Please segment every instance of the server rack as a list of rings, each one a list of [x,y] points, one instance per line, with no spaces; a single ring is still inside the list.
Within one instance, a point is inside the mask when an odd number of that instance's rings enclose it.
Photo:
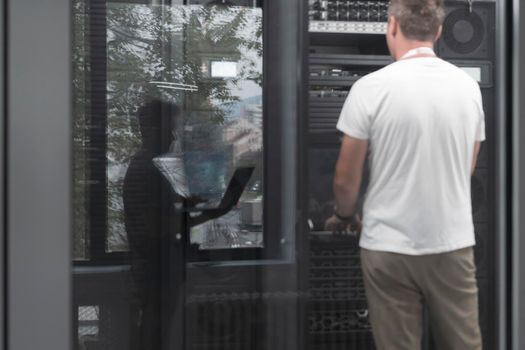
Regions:
[[[494,329],[496,329],[495,318],[496,311],[494,307],[496,291],[495,287],[496,251],[496,228],[497,222],[495,213],[497,209],[495,205],[497,193],[496,185],[497,167],[496,145],[497,119],[496,91],[499,87],[494,80],[494,70],[497,64],[495,47],[496,39],[496,2],[485,2],[475,3],[471,9],[460,1],[449,1],[446,8],[447,14],[444,25],[443,38],[438,42],[437,51],[440,56],[465,69],[475,71],[474,77],[478,79],[482,92],[485,113],[487,140],[483,143],[476,170],[472,178],[472,203],[477,245],[475,251],[480,309],[480,325],[484,343],[484,348],[490,349],[496,347]],[[471,36],[462,39],[459,30],[462,25],[466,26],[463,31],[473,28]]]
[[[308,309],[311,325],[309,332],[311,349],[342,349],[353,343],[360,349],[374,349],[369,327],[354,321],[348,314],[358,306],[364,316],[367,305],[362,295],[353,287],[362,285],[361,276],[357,272],[354,278],[355,284],[349,284],[341,279],[341,273],[349,274],[359,268],[359,260],[354,261],[358,242],[350,237],[336,237],[322,231],[322,223],[332,212],[333,202],[331,184],[341,136],[336,131],[335,126],[348,91],[358,78],[391,63],[385,40],[387,1],[326,1],[309,0],[309,60],[308,141],[306,145],[308,155],[308,182],[310,230],[310,264],[309,287],[312,295]],[[477,244],[475,249],[480,305],[480,322],[485,350],[500,348],[506,338],[500,321],[505,319],[504,290],[504,285],[505,219],[505,116],[504,112],[505,67],[504,38],[505,7],[503,3],[489,0],[470,3],[466,1],[445,1],[446,15],[442,37],[436,45],[436,54],[467,71],[478,81],[482,90],[486,120],[487,141],[483,144],[476,170],[472,180],[472,204]],[[334,295],[334,285],[347,293],[340,298],[345,302],[331,305],[315,295]],[[318,252],[323,252],[326,266],[334,266],[330,274],[319,272],[316,261]],[[431,332],[427,324],[424,346],[433,349]],[[339,256],[347,256],[345,267],[337,264]],[[324,328],[317,327],[316,319],[325,320]],[[338,310],[337,317],[330,313],[334,306]],[[323,280],[320,290],[318,280]]]
[[[385,41],[387,1],[309,1],[309,73],[308,122],[306,147],[308,167],[308,213],[310,227],[309,240],[309,265],[308,286],[310,298],[307,306],[309,322],[308,335],[308,349],[375,349],[373,341],[362,277],[357,237],[333,234],[323,231],[324,222],[333,212],[332,181],[342,135],[336,131],[335,126],[348,92],[356,81],[363,76],[385,66],[391,62]]]

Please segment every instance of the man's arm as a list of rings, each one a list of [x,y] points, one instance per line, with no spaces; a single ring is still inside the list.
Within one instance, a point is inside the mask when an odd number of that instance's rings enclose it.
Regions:
[[[356,213],[356,206],[362,179],[364,165],[368,148],[368,141],[355,138],[345,135],[341,147],[339,156],[336,167],[333,187],[338,215],[344,217],[350,216]]]
[[[472,163],[471,172],[471,174],[472,176],[474,172],[476,167],[478,156],[480,151],[481,143],[480,141],[476,141],[474,145],[474,149]]]

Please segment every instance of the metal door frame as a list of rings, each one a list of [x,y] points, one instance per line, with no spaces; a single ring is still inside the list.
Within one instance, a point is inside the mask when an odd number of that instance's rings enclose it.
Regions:
[[[511,302],[509,306],[511,310],[511,325],[512,349],[519,350],[525,346],[525,301],[525,256],[524,252],[525,246],[525,240],[520,236],[525,228],[525,188],[520,181],[525,175],[525,141],[525,124],[523,120],[525,111],[525,70],[522,66],[525,59],[525,22],[519,20],[525,18],[525,6],[520,6],[521,0],[512,0],[512,43],[513,47],[511,72],[512,80],[512,258],[511,262],[512,266],[511,273],[512,279]]]
[[[7,134],[5,128],[6,124],[5,93],[5,50],[6,23],[5,22],[5,1],[0,0],[0,108],[2,112],[0,116],[0,225],[1,229],[0,240],[0,349],[5,349],[5,342],[4,333],[6,328],[4,303],[5,303],[5,254],[4,255],[5,247],[6,232],[5,219],[5,211],[6,205],[5,194],[6,184],[4,175],[5,171],[5,161],[6,155],[5,150],[6,138]]]
[[[6,259],[6,333],[5,348],[14,350],[33,349],[72,350],[71,269],[71,153],[71,100],[71,6],[69,0],[10,0],[6,7],[6,77],[5,84],[6,122],[6,188]]]
[[[495,150],[496,162],[496,201],[495,206],[496,210],[495,253],[496,251],[495,281],[497,285],[495,289],[496,304],[495,309],[496,327],[495,336],[497,349],[507,349],[509,345],[508,332],[509,315],[508,304],[508,292],[510,285],[508,275],[509,267],[509,244],[510,236],[509,229],[510,225],[509,220],[510,205],[509,190],[510,184],[508,179],[510,170],[508,153],[510,149],[509,133],[511,121],[509,116],[509,92],[511,92],[510,79],[508,72],[509,53],[508,36],[509,6],[507,1],[496,1],[496,49],[495,61],[496,89],[495,93],[496,109],[496,146]]]

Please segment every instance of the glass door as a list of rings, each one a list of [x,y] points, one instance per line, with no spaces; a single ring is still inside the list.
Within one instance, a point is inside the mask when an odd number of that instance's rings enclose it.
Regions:
[[[185,0],[162,4],[137,1],[75,0],[73,6],[73,137],[74,171],[73,256],[74,342],[77,349],[292,349],[300,343],[299,301],[300,287],[297,225],[299,201],[297,187],[299,113],[302,90],[300,77],[302,32],[299,0],[282,3],[249,0],[227,1]]]

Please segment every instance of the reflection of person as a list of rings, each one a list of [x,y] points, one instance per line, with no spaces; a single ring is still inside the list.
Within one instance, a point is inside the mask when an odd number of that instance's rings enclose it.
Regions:
[[[439,37],[444,14],[442,0],[392,0],[389,10],[387,41],[389,49],[396,62],[359,80],[353,87],[342,111],[338,127],[345,135],[340,151],[334,182],[336,214],[325,223],[330,230],[339,225],[360,225],[360,219],[354,215],[364,160],[369,153],[370,179],[363,211],[362,231],[360,241],[363,272],[374,338],[378,349],[420,349],[422,333],[422,312],[424,304],[428,307],[432,332],[438,349],[482,349],[478,319],[478,295],[473,257],[474,233],[470,197],[470,176],[474,169],[480,144],[484,139],[484,118],[479,85],[458,68],[436,57],[432,49],[435,40]]]
[[[123,197],[125,216],[125,225],[131,252],[133,256],[133,276],[139,305],[133,321],[139,329],[133,336],[138,338],[134,343],[137,349],[157,349],[159,336],[160,302],[160,263],[161,255],[160,251],[161,229],[161,180],[159,171],[155,168],[152,159],[161,153],[160,133],[161,101],[153,101],[140,108],[138,113],[142,143],[142,147],[132,158],[126,173],[123,186]]]

